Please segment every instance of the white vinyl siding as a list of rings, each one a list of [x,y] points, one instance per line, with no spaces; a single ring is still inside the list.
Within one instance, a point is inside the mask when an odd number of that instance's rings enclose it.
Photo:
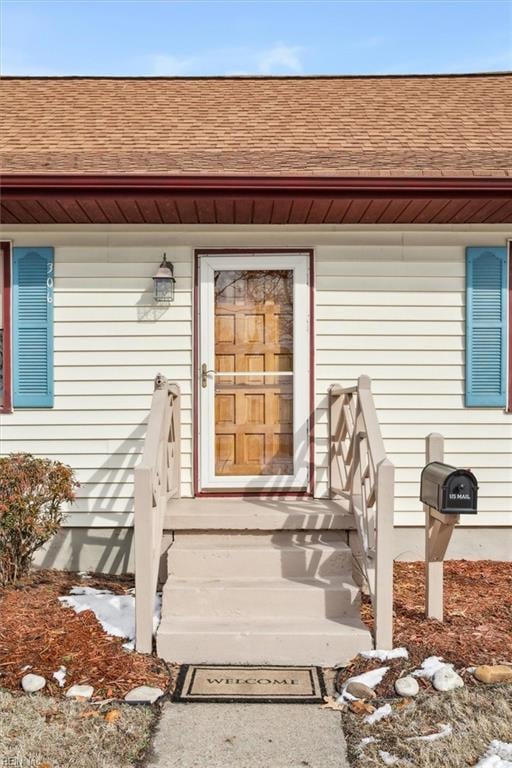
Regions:
[[[133,468],[142,449],[155,374],[160,371],[180,384],[182,393],[182,495],[191,495],[191,450],[192,428],[191,368],[192,362],[192,252],[190,248],[173,248],[171,259],[175,267],[176,297],[173,305],[161,307],[153,303],[153,276],[161,260],[163,249],[152,247],[111,247],[60,245],[55,248],[55,405],[53,409],[16,411],[13,415],[2,417],[1,452],[29,451],[65,461],[75,469],[81,485],[73,509],[73,524],[87,525],[89,517],[96,524],[130,522],[133,509]]]
[[[464,516],[464,524],[488,526],[512,524],[512,416],[499,409],[464,409],[464,255],[466,245],[504,244],[511,234],[502,227],[350,228],[264,227],[63,227],[19,225],[4,233],[18,245],[52,245],[55,249],[55,408],[22,411],[0,416],[0,452],[28,451],[66,461],[76,470],[82,485],[67,524],[82,527],[132,524],[132,471],[142,448],[154,377],[158,371],[180,384],[182,391],[182,495],[192,494],[192,391],[193,255],[195,247],[315,248],[316,442],[316,495],[327,494],[327,387],[335,381],[351,386],[362,372],[371,376],[386,448],[397,469],[397,525],[423,525],[419,500],[419,473],[424,461],[424,437],[433,430],[446,436],[446,461],[474,470],[480,485],[478,517]],[[165,251],[176,269],[176,302],[160,308],[152,299],[152,277]]]
[[[423,245],[380,246],[378,252],[367,245],[320,246],[316,249],[317,317],[316,329],[317,419],[317,495],[326,495],[328,490],[326,389],[333,380],[349,386],[362,371],[370,376],[385,444],[390,458],[396,464],[396,524],[423,524],[422,508],[418,499],[420,469],[424,462],[424,438],[431,431],[441,432],[445,437],[445,461],[473,469],[479,481],[479,517],[463,516],[463,523],[485,525],[512,524],[512,417],[500,409],[465,409],[464,404],[464,374],[465,248],[463,240],[457,245],[435,244],[426,236]],[[475,238],[468,233],[464,240],[469,246]],[[496,240],[491,234],[488,238],[490,244]]]

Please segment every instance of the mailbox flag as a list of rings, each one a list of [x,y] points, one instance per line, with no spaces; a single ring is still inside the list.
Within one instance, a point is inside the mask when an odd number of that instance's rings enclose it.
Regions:
[[[13,253],[13,407],[53,407],[53,247],[36,248],[14,247]]]
[[[506,331],[507,293],[507,254],[505,245],[495,247],[468,247],[466,254],[466,406],[479,407],[506,407]]]

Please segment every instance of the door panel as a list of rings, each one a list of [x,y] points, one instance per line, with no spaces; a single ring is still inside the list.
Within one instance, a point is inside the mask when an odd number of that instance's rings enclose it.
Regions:
[[[215,429],[216,445],[215,468],[216,475],[293,475],[293,378],[289,376],[240,376],[232,377],[216,376],[215,391]]]
[[[215,401],[216,475],[288,475],[293,473],[292,408],[285,410],[279,407],[279,400],[287,395],[291,404],[293,385],[293,334],[291,319],[293,315],[293,270],[255,270],[218,270],[214,271],[215,343],[216,374],[234,372],[243,376],[227,377],[216,375]],[[273,373],[277,371],[290,374],[289,379],[263,376],[244,376],[249,372]]]
[[[201,423],[201,486],[234,488],[305,487],[307,483],[309,371],[308,324],[309,295],[307,281],[307,256],[293,255],[287,257],[203,257],[201,261],[200,351],[202,363],[200,391]],[[295,392],[295,381],[299,381],[299,392]]]

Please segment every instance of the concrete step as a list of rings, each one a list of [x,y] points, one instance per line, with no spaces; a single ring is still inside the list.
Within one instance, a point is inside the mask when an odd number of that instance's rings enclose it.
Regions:
[[[162,613],[163,617],[230,617],[234,619],[256,617],[289,617],[328,618],[345,616],[358,610],[360,596],[359,589],[351,582],[340,577],[332,577],[328,580],[310,579],[265,578],[261,577],[218,579],[187,578],[182,579],[172,577],[164,587]]]
[[[173,618],[165,617],[157,632],[157,651],[159,656],[171,662],[221,664],[267,664],[332,666],[346,662],[360,652],[372,648],[371,634],[358,618],[346,618],[337,620],[294,618],[265,618],[232,620],[224,617],[214,618],[203,618],[195,617]]]
[[[355,528],[354,518],[350,511],[349,499],[343,497],[335,500],[324,499],[302,498],[297,500],[280,498],[268,499],[259,497],[229,498],[192,498],[170,499],[164,519],[164,529],[176,531],[231,531],[242,530],[249,531],[308,530],[347,530]]]
[[[350,573],[352,554],[343,534],[335,531],[321,532],[285,532],[274,533],[217,535],[213,534],[176,533],[174,542],[168,551],[168,574],[179,578],[192,577],[222,578],[243,577],[326,578]]]

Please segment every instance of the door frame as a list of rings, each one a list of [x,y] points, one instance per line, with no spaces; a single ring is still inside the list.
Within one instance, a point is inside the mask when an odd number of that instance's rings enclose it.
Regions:
[[[268,247],[221,248],[199,248],[194,251],[193,321],[193,490],[194,496],[201,497],[213,496],[236,497],[272,497],[281,496],[299,498],[314,495],[315,472],[314,452],[315,448],[315,384],[314,327],[315,323],[314,310],[314,250],[310,248],[272,248]],[[256,489],[235,490],[206,488],[201,488],[200,471],[200,436],[199,432],[200,422],[200,340],[201,328],[199,320],[200,296],[199,269],[202,256],[238,257],[251,255],[260,256],[278,256],[289,255],[306,256],[308,260],[309,284],[309,413],[308,425],[309,437],[308,484],[304,490],[271,490],[262,488]]]

